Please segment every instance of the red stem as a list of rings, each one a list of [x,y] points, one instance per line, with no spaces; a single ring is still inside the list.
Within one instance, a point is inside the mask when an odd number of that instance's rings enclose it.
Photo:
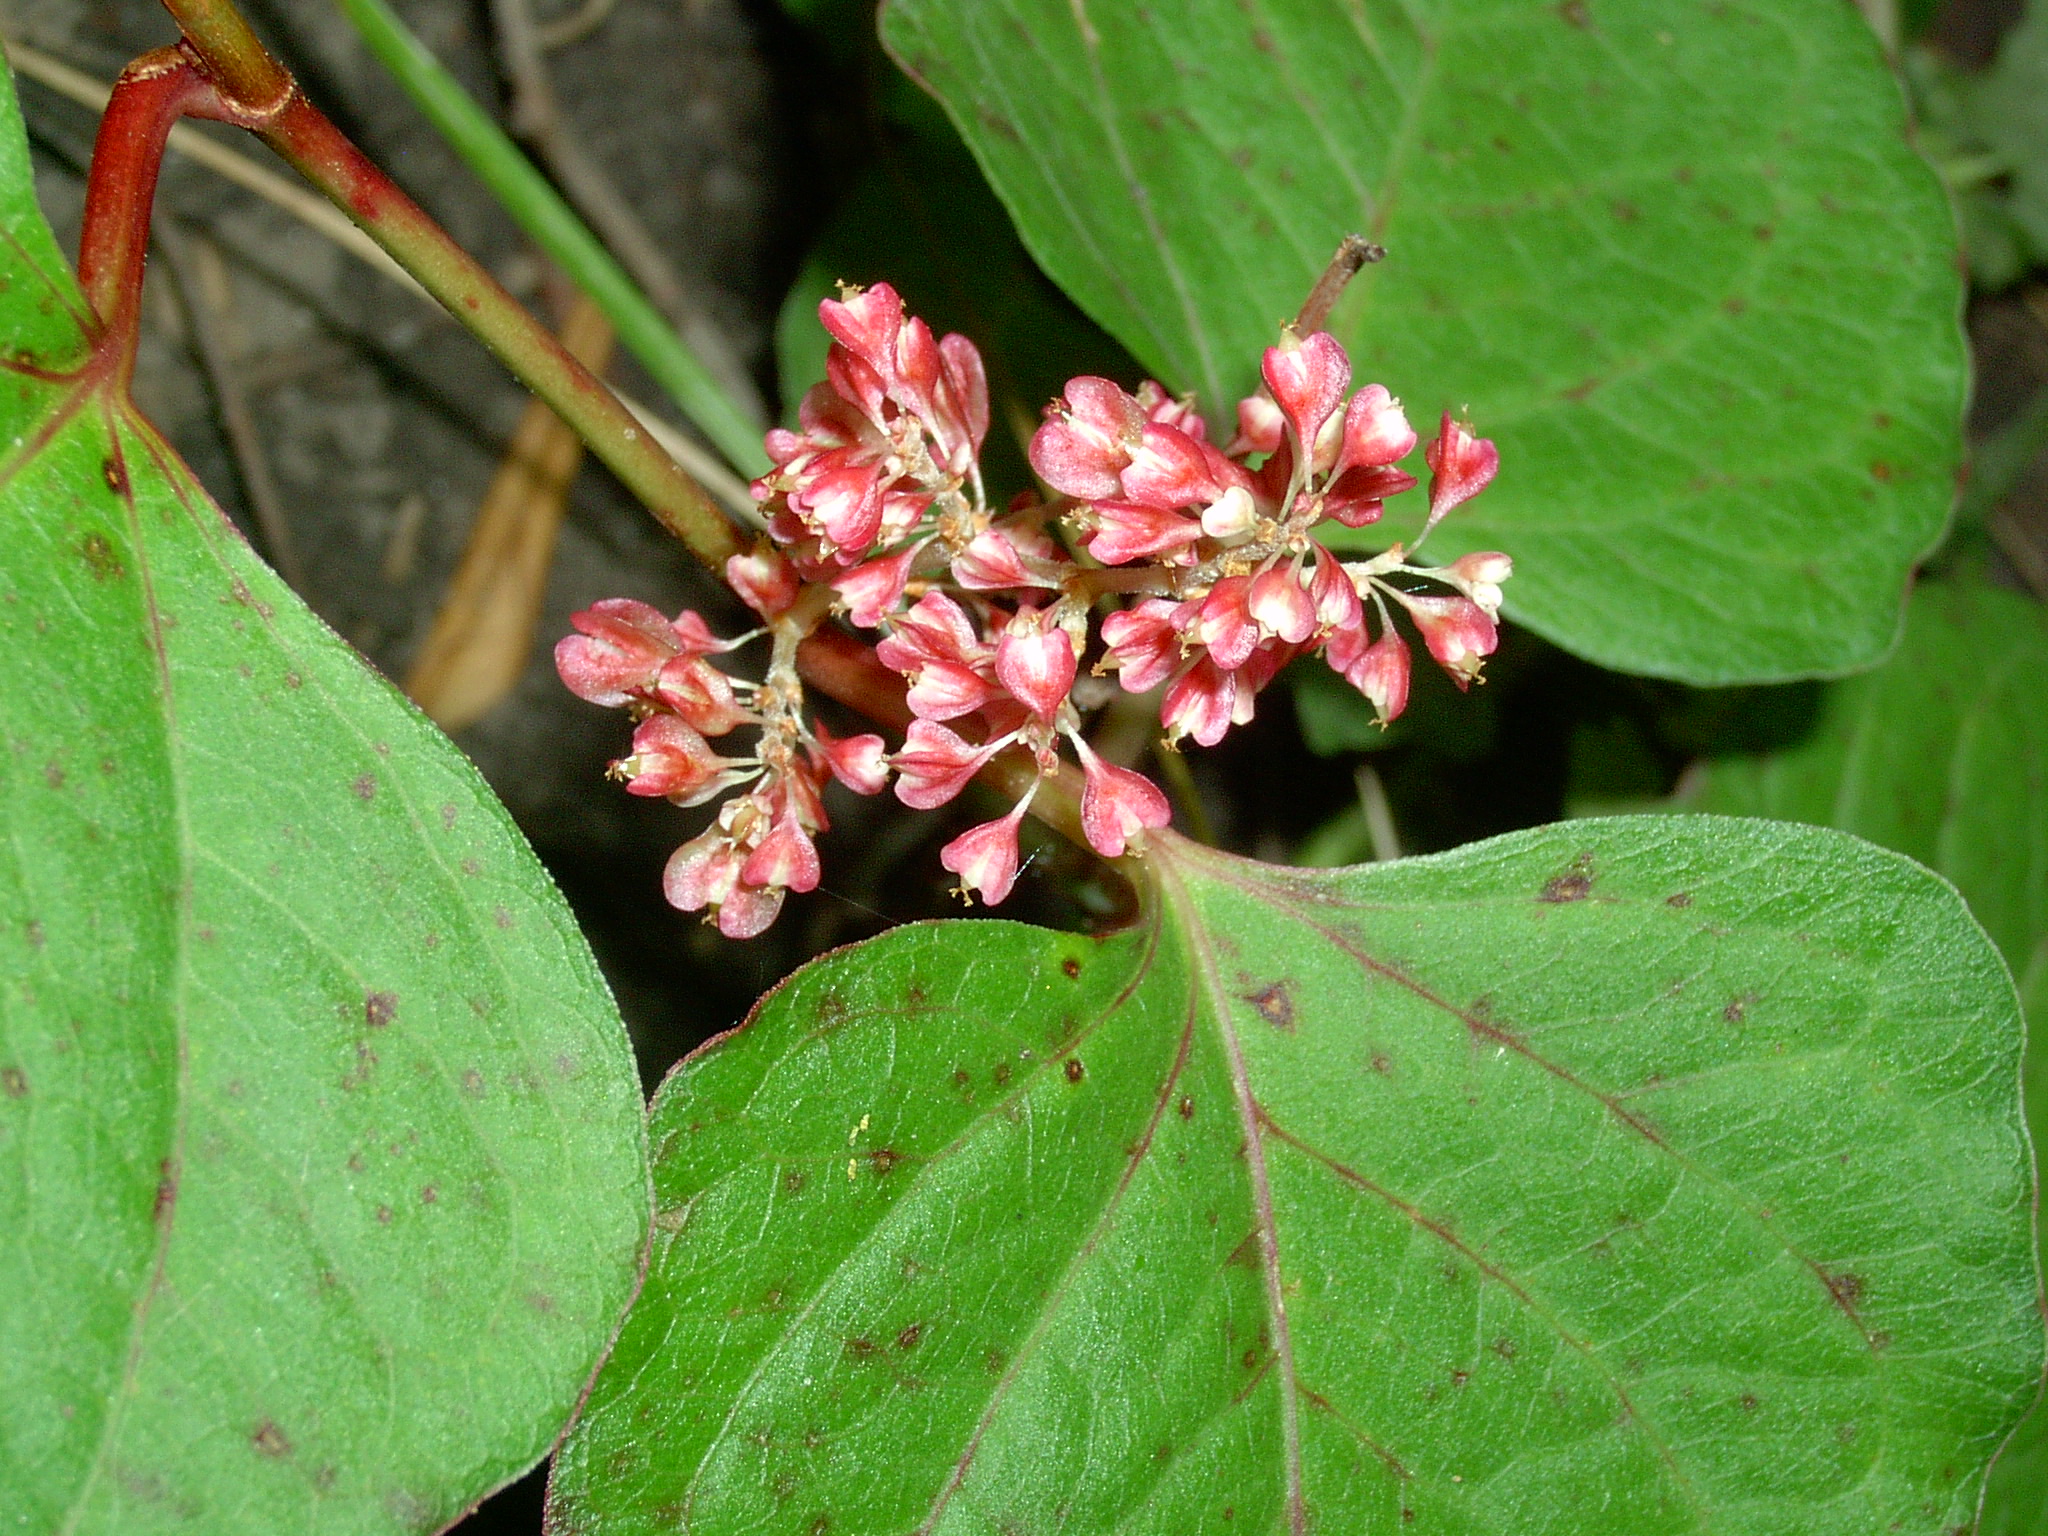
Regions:
[[[154,194],[170,130],[182,114],[221,105],[212,84],[178,47],[157,50],[133,61],[118,78],[98,131],[89,171],[77,273],[86,298],[102,327],[100,345],[119,349],[115,367],[121,384],[132,374]]]

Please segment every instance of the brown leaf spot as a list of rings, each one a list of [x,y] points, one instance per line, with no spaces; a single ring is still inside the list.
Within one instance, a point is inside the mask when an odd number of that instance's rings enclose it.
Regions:
[[[895,1345],[898,1350],[907,1352],[916,1348],[922,1339],[924,1328],[922,1323],[914,1322],[901,1329],[895,1338]]]
[[[1184,1120],[1191,1120],[1195,1112],[1195,1106],[1191,1097],[1182,1096],[1177,1107],[1180,1117]]]
[[[53,789],[61,789],[66,779],[65,770],[59,761],[53,759],[45,765],[44,776],[46,783]]]
[[[1578,383],[1568,387],[1561,392],[1563,398],[1575,403],[1581,403],[1600,386],[1602,380],[1597,377],[1589,376]]]
[[[364,1007],[365,1023],[371,1028],[382,1028],[389,1025],[395,1016],[398,1000],[394,993],[383,991],[375,991],[365,994]]]
[[[1691,907],[1693,899],[1689,892],[1679,891],[1666,898],[1665,903],[1668,907],[1681,910]]]
[[[81,543],[80,552],[94,580],[103,581],[120,578],[125,575],[125,570],[111,543],[103,533],[94,532],[87,535]]]
[[[782,1186],[785,1193],[792,1195],[800,1194],[807,1185],[807,1177],[801,1169],[792,1168],[785,1171],[782,1178]]]
[[[353,793],[360,799],[367,803],[373,799],[377,791],[377,781],[373,773],[364,773],[355,779],[352,786]]]
[[[16,1099],[25,1098],[30,1090],[24,1071],[19,1066],[10,1066],[5,1068],[0,1068],[0,1092],[4,1092],[7,1097]]]
[[[902,1153],[886,1146],[870,1151],[869,1160],[877,1177],[886,1177],[902,1160]]]
[[[844,1357],[852,1363],[859,1365],[871,1362],[879,1352],[878,1346],[871,1340],[864,1336],[855,1336],[844,1341],[843,1350]]]
[[[152,1217],[157,1223],[162,1224],[169,1220],[176,1202],[178,1191],[178,1170],[171,1159],[165,1158],[159,1165],[159,1179],[153,1199]]]
[[[1296,1028],[1296,1010],[1288,982],[1280,981],[1272,983],[1257,993],[1245,994],[1245,1001],[1249,1002],[1262,1019],[1274,1028],[1290,1033]]]
[[[1370,1066],[1372,1071],[1378,1074],[1385,1075],[1391,1072],[1391,1058],[1385,1051],[1375,1051],[1370,1058]]]
[[[390,1206],[381,1204],[376,1207],[375,1218],[380,1225],[389,1225],[394,1217]]]
[[[1722,1019],[1731,1024],[1739,1024],[1744,1020],[1750,1007],[1759,999],[1754,991],[1743,993],[1731,998],[1722,1010]]]
[[[1755,1394],[1746,1392],[1739,1397],[1738,1404],[1745,1412],[1755,1412],[1759,1405],[1759,1400]]]
[[[46,941],[45,930],[40,920],[30,919],[26,925],[26,937],[28,945],[33,949],[43,948]]]
[[[482,1074],[475,1067],[463,1071],[460,1081],[463,1092],[472,1097],[481,1097],[485,1090],[485,1083]]]
[[[1512,1361],[1516,1354],[1516,1344],[1511,1338],[1504,1336],[1497,1339],[1489,1346],[1492,1352],[1504,1361]]]
[[[1773,239],[1775,234],[1774,226],[1767,224],[1757,224],[1753,230],[1753,235],[1760,242],[1767,243]]]
[[[1078,979],[1081,971],[1081,964],[1078,958],[1070,956],[1062,961],[1061,968],[1064,974],[1071,979]]]
[[[432,1204],[438,1201],[438,1189],[436,1185],[428,1184],[421,1188],[419,1197],[423,1204]]]
[[[1578,854],[1566,869],[1547,881],[1538,895],[1537,901],[1548,904],[1565,904],[1585,900],[1592,892],[1595,879],[1592,854],[1588,851]]]
[[[514,920],[512,915],[506,907],[500,905],[493,908],[493,919],[495,926],[502,930],[510,930],[514,925]]]
[[[1821,1270],[1822,1278],[1834,1303],[1846,1314],[1854,1320],[1857,1316],[1857,1306],[1864,1293],[1865,1283],[1860,1275],[1849,1272],[1833,1272]]]
[[[129,480],[124,466],[115,456],[104,459],[101,468],[103,481],[115,494],[125,496],[129,490]]]
[[[1611,206],[1611,212],[1618,221],[1625,223],[1634,223],[1640,219],[1640,209],[1632,202],[1626,199],[1616,199]]]
[[[290,1454],[292,1448],[291,1443],[276,1423],[266,1419],[259,1424],[251,1436],[252,1443],[259,1454],[272,1458],[280,1458]]]
[[[556,1302],[551,1294],[540,1291],[529,1292],[525,1299],[526,1303],[534,1312],[544,1315],[552,1314],[556,1309]]]
[[[1875,460],[1870,467],[1870,472],[1873,478],[1882,483],[1888,483],[1894,478],[1895,470],[1886,460]]]
[[[1078,1057],[1069,1057],[1065,1062],[1063,1068],[1064,1075],[1068,1083],[1077,1085],[1082,1082],[1085,1076],[1085,1069]]]
[[[1008,1084],[1012,1075],[1012,1069],[1008,1062],[1000,1062],[993,1068],[992,1075],[993,1081],[999,1086]]]

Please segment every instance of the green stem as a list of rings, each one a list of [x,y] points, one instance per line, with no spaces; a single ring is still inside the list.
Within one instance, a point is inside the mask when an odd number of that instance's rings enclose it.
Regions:
[[[605,312],[623,344],[730,463],[749,477],[764,473],[770,465],[761,441],[761,426],[723,390],[670,324],[506,133],[405,26],[383,0],[337,0],[370,49],[531,238]]]

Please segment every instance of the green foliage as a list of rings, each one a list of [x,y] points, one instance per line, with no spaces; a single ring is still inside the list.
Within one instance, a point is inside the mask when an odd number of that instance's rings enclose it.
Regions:
[[[1331,322],[1362,376],[1386,381],[1421,420],[1464,406],[1503,449],[1500,482],[1443,527],[1444,554],[1495,546],[1517,557],[1510,611],[1576,653],[1614,667],[1701,682],[1763,680],[1847,669],[1877,660],[1893,639],[1907,568],[1938,536],[1952,498],[1965,379],[1952,222],[1935,179],[1905,144],[1900,96],[1862,20],[1835,0],[1660,8],[1578,0],[1565,4],[1280,0],[1251,15],[1220,0],[1167,0],[1141,7],[1010,0],[972,6],[888,0],[883,36],[898,60],[945,103],[1043,268],[1146,365],[1221,413],[1256,381],[1256,360],[1348,229],[1385,242],[1390,259],[1358,280]]]
[[[1830,688],[1816,732],[1795,748],[1762,757],[1726,759],[1709,764],[1689,799],[1699,809],[1800,820],[1850,831],[1919,859],[1955,882],[2010,964],[2034,1027],[2048,1026],[2048,712],[2042,708],[2044,677],[2048,677],[2048,618],[2038,604],[1967,574],[1922,586],[1909,607],[1906,636],[1885,667]],[[2029,1419],[1994,1473],[1982,1528],[1987,1536],[2031,1536],[2048,1531],[2048,1414],[2037,1411]],[[2028,1059],[2027,1104],[2036,1148],[2048,1141],[2048,1051],[2037,1042]]]
[[[615,1010],[565,906],[474,769],[259,563],[124,395],[35,203],[11,87],[0,83],[0,313],[7,377],[0,404],[0,646],[13,680],[0,695],[0,1382],[0,1506],[9,1527],[78,1533],[434,1530],[538,1459],[556,1437],[632,1292],[648,1217],[642,1122],[633,1066]]]
[[[810,966],[768,999],[748,1026],[680,1066],[655,1104],[657,1237],[646,1288],[554,1472],[553,1517],[582,1533],[1152,1531],[1694,1532],[1938,1532],[1971,1520],[1986,1459],[2032,1394],[2041,1358],[2014,1001],[2002,965],[1949,887],[1903,859],[1830,831],[1658,817],[1573,824],[1362,871],[1278,871],[1161,838],[1150,922],[1101,942],[995,922],[909,927]]]
[[[1992,66],[1979,74],[1962,70],[1929,48],[1909,49],[1902,61],[1920,119],[1922,143],[1955,197],[1973,278],[1986,288],[2002,288],[2016,281],[2030,267],[2048,261],[2048,13],[2036,7],[2007,35]]]

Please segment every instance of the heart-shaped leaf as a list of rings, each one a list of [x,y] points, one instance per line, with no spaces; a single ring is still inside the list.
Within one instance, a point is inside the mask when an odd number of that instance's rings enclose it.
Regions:
[[[566,907],[475,770],[261,565],[124,395],[34,201],[20,120],[0,74],[0,587],[0,1208],[0,1525],[50,1533],[432,1531],[539,1458],[559,1433],[633,1291],[649,1212],[639,1095],[624,1030]]]
[[[1697,7],[1511,0],[1269,0],[1249,8],[1217,0],[1093,6],[1076,0],[887,0],[883,36],[899,62],[943,100],[1043,268],[1172,386],[1198,389],[1214,418],[1257,383],[1257,362],[1347,230],[1383,240],[1391,257],[1358,279],[1331,323],[1362,377],[1385,381],[1422,423],[1464,407],[1503,451],[1499,482],[1440,530],[1446,553],[1500,547],[1517,558],[1512,614],[1580,654],[1611,666],[1707,683],[1783,678],[1873,663],[1894,637],[1907,568],[1938,536],[1952,499],[1966,377],[1952,219],[1935,178],[1905,143],[1901,95],[1855,9],[1832,0],[1739,0]],[[1398,512],[1379,539],[1414,534]]]
[[[1755,822],[1656,817],[1573,824],[1368,869],[1308,873],[1257,866],[1160,836],[1150,920],[1103,942],[995,922],[908,927],[809,967],[768,999],[748,1026],[679,1067],[655,1104],[657,1235],[647,1285],[553,1473],[555,1526],[586,1533],[1231,1532],[1941,1532],[1972,1520],[1986,1460],[2032,1395],[2041,1359],[2015,1001],[2001,962],[1948,886],[1902,858],[1833,832]]]
[[[1922,586],[1913,596],[1901,647],[1881,669],[1831,686],[1814,732],[1796,747],[1769,756],[1721,759],[1706,765],[1688,799],[1698,809],[1786,818],[1842,828],[1922,860],[1955,882],[2010,964],[2036,1035],[2028,1060],[2027,1104],[2036,1149],[2048,1142],[2048,1054],[2037,1033],[2048,1024],[2048,710],[2043,709],[2043,678],[2048,676],[2048,616],[2038,604],[1965,573]],[[1981,1529],[1983,1536],[2035,1536],[2048,1530],[2048,1414],[2036,1409],[1992,1472]]]

